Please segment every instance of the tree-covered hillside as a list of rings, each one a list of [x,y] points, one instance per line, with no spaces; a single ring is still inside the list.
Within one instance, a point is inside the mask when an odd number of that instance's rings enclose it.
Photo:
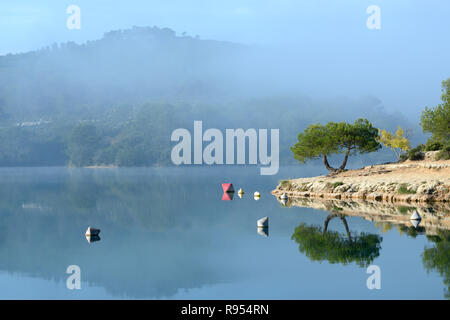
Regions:
[[[387,113],[378,99],[369,97],[354,99],[310,99],[297,92],[280,92],[284,85],[295,80],[275,68],[283,57],[272,56],[260,48],[225,42],[178,36],[171,29],[154,27],[144,28],[136,28],[106,33],[102,39],[81,44],[70,43],[56,44],[37,51],[0,57],[0,166],[69,165],[77,166],[96,165],[143,166],[170,165],[171,131],[181,127],[192,131],[193,120],[202,120],[205,128],[230,128],[280,128],[280,164],[295,163],[289,148],[296,141],[297,133],[312,123],[332,121],[353,121],[361,117],[369,119],[376,127],[393,130],[400,124],[405,128],[415,128],[400,115]],[[394,160],[384,152],[369,156],[381,161]]]

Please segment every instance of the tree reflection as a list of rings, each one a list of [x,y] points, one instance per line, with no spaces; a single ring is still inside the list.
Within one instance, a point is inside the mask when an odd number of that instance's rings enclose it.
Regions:
[[[450,230],[439,230],[436,236],[427,236],[428,239],[434,243],[434,247],[426,247],[422,255],[422,259],[424,266],[428,272],[433,270],[438,271],[444,280],[444,284],[447,288],[445,290],[445,298],[450,299]]]
[[[326,260],[332,263],[341,263],[345,265],[354,262],[362,267],[366,267],[371,264],[374,259],[379,256],[379,252],[381,248],[382,237],[375,234],[368,234],[364,233],[358,234],[352,236],[344,215],[333,211],[325,220],[323,229],[318,226],[309,226],[303,223],[296,227],[291,239],[299,244],[299,251],[303,253],[313,261],[322,261]],[[346,237],[334,231],[328,231],[329,222],[333,219],[338,217],[344,225],[346,232]]]

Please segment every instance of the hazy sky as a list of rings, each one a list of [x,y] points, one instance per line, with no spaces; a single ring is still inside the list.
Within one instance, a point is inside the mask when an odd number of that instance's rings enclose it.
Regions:
[[[100,38],[104,32],[136,26],[151,26],[168,27],[180,34],[184,31],[193,36],[198,35],[203,39],[225,40],[271,47],[282,48],[293,70],[297,71],[304,90],[303,94],[313,95],[326,93],[345,96],[372,95],[380,98],[388,109],[405,111],[414,119],[425,106],[439,103],[440,93],[440,82],[450,76],[450,18],[450,1],[440,0],[417,1],[411,0],[307,0],[221,0],[155,0],[70,0],[0,0],[0,54],[28,51],[57,42],[75,41],[82,42]],[[67,7],[74,4],[81,8],[81,30],[70,30],[66,28]],[[371,15],[365,12],[369,5],[378,5],[381,11],[381,30],[368,30],[366,20]]]

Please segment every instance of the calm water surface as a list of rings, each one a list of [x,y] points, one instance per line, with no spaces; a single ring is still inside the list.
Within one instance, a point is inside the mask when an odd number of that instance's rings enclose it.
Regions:
[[[450,283],[448,242],[420,235],[414,237],[400,232],[395,228],[383,233],[374,223],[357,217],[347,217],[346,222],[352,234],[360,235],[361,248],[347,250],[343,241],[337,248],[328,242],[315,245],[304,235],[317,236],[330,212],[307,208],[284,208],[270,193],[281,179],[325,173],[320,167],[281,168],[277,176],[260,176],[258,168],[214,167],[124,169],[0,168],[0,299],[7,299],[316,299],[391,299],[444,299]],[[366,267],[376,263],[381,269],[381,290],[368,290]],[[69,290],[66,286],[68,265],[78,265],[81,269],[81,290]],[[222,182],[232,182],[237,189],[242,187],[246,193],[242,199],[236,196],[230,201],[222,201]],[[329,235],[346,237],[346,230],[340,219],[331,219],[328,228]],[[89,243],[83,235],[88,226],[101,228],[101,240]],[[270,218],[269,237],[257,233],[256,220],[265,216]],[[253,199],[253,191],[259,191],[262,196],[258,202]]]

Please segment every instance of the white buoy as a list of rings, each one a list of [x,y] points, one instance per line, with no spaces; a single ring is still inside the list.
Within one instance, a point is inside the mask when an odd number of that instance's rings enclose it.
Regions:
[[[265,218],[262,218],[258,220],[257,221],[257,227],[260,228],[268,228],[269,224],[269,220],[268,217],[263,217]]]
[[[269,236],[268,229],[269,228],[257,228],[257,233],[265,237],[268,237]]]
[[[86,235],[86,238],[89,243],[96,242],[96,241],[100,241],[100,237],[97,235]]]
[[[416,209],[412,215],[411,214],[410,220],[419,220],[420,222],[421,218],[421,217],[417,211]]]
[[[242,188],[241,187],[238,191],[238,194],[244,194],[244,192]]]
[[[418,228],[416,227],[420,224],[421,220],[410,220],[411,224],[415,227],[413,228]]]
[[[93,228],[89,226],[86,231],[85,235],[88,236],[98,236],[100,232],[100,229]]]
[[[287,194],[285,193],[283,193],[280,198],[280,199],[285,200],[289,199],[288,198]]]

